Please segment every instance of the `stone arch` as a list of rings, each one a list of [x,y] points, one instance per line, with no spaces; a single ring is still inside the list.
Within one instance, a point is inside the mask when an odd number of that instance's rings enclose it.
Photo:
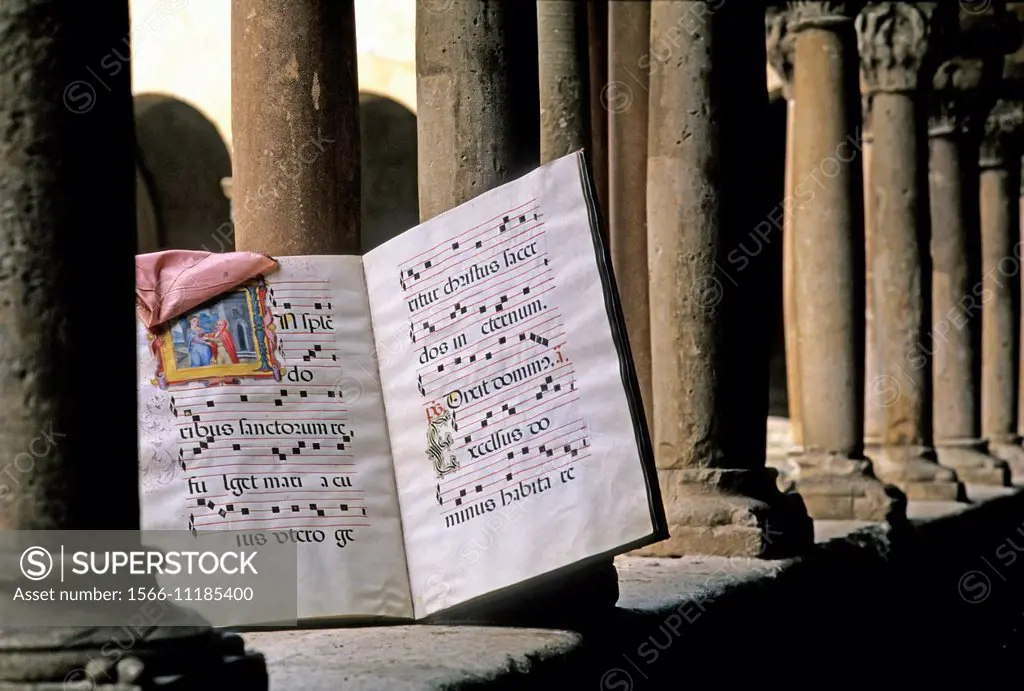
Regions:
[[[415,114],[401,103],[384,96],[368,93],[360,93],[361,190],[361,250],[365,252],[419,223],[417,179],[417,126]]]
[[[214,231],[230,219],[230,205],[221,186],[221,180],[231,175],[231,160],[229,150],[215,125],[195,107],[175,97],[162,94],[140,94],[134,98],[134,107],[139,169],[148,186],[159,229],[159,247],[164,248],[227,251],[233,250],[233,243]]]

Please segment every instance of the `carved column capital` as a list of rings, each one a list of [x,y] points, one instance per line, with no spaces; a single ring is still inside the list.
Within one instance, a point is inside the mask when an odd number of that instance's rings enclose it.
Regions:
[[[872,2],[860,12],[855,20],[862,72],[867,89],[871,92],[914,92],[924,85],[922,77],[930,73],[929,67],[934,61],[951,15],[947,4],[935,2]],[[954,21],[956,8],[952,7]]]
[[[1024,135],[1024,102],[1016,99],[999,98],[990,111],[984,123],[979,162],[980,168],[990,168],[1008,165],[1011,159],[1020,155],[1022,135]]]
[[[860,11],[867,4],[867,0],[823,1],[816,0],[790,0],[788,3],[791,15],[790,30],[794,33],[806,28],[828,28],[853,22]]]
[[[789,26],[791,20],[789,12],[775,8],[769,8],[765,15],[767,56],[769,64],[782,81],[782,90],[783,96],[788,102],[792,97],[792,83],[795,47],[794,35]]]
[[[940,64],[933,75],[930,95],[928,128],[929,136],[949,136],[968,133],[980,133],[979,120],[983,121],[991,102],[990,98],[993,85],[998,82],[999,72],[993,72],[991,65],[981,58],[958,57],[948,59]]]

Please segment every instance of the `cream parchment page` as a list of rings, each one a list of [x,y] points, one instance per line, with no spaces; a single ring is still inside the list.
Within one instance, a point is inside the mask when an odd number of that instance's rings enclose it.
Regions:
[[[412,611],[394,475],[361,259],[347,256],[317,257],[279,257],[280,268],[262,279],[172,321],[172,330],[154,341],[139,323],[139,418],[143,529],[191,529],[200,541],[203,530],[243,531],[254,540],[297,542],[299,617],[375,616],[412,617]]]
[[[649,536],[654,532],[646,484],[605,303],[577,157],[571,154],[411,230],[364,255],[375,332],[403,345],[380,363],[397,477],[415,612],[418,618]]]

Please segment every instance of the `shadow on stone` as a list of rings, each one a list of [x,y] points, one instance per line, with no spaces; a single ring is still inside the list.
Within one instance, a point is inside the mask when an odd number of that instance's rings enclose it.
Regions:
[[[140,94],[134,98],[135,121],[139,168],[147,184],[158,223],[160,248],[218,251],[232,251],[234,247],[229,235],[217,232],[219,227],[230,220],[230,204],[222,189],[221,179],[231,176],[231,160],[229,151],[215,125],[195,107],[177,98],[160,94]]]

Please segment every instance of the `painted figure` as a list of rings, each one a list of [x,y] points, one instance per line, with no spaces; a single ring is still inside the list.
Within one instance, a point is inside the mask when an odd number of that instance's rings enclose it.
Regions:
[[[199,317],[193,314],[189,319],[189,329],[186,335],[190,366],[193,367],[201,367],[210,365],[214,354],[213,349],[207,339],[207,333],[199,326]]]
[[[217,323],[216,329],[211,337],[212,343],[214,347],[214,359],[217,364],[238,364],[239,361],[235,344],[226,320],[220,319]]]

